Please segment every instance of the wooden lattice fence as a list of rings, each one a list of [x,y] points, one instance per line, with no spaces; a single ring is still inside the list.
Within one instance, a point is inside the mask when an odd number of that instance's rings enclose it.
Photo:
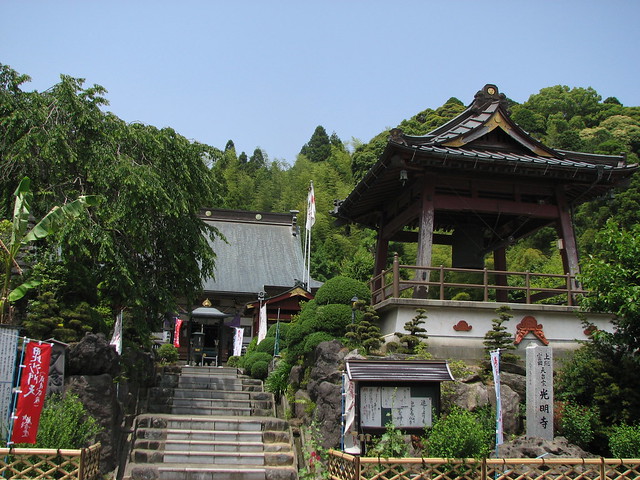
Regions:
[[[101,445],[98,443],[88,448],[80,449],[58,449],[10,448],[0,448],[0,479],[49,479],[72,480],[94,480],[99,478],[99,466]]]
[[[562,458],[546,459],[542,458],[532,459],[455,459],[429,458],[374,458],[354,456],[330,449],[328,461],[328,471],[331,479],[336,480],[633,480],[640,479],[640,459],[612,459],[598,458],[578,459]]]

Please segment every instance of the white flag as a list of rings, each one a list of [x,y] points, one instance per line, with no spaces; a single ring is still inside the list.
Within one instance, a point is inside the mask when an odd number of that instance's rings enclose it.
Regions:
[[[122,354],[122,331],[123,315],[123,311],[121,310],[118,315],[114,326],[114,330],[111,341],[110,340],[110,345],[114,345],[116,350],[118,354]]]
[[[258,344],[266,337],[267,329],[267,306],[265,301],[260,309],[259,317],[258,336]]]
[[[313,183],[311,182],[308,195],[307,215],[306,224],[306,229],[311,231],[311,227],[315,224],[316,210],[315,197]]]
[[[500,350],[490,351],[490,356],[494,381],[496,400],[496,446],[497,446],[503,443],[503,417],[501,404],[500,379]]]
[[[240,327],[234,327],[234,332],[233,355],[236,356],[240,356],[242,353],[242,346],[243,342],[244,328]]]

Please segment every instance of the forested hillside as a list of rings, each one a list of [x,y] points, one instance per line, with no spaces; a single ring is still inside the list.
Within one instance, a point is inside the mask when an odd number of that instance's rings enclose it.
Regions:
[[[190,141],[171,129],[127,123],[108,111],[106,90],[99,86],[86,87],[81,79],[62,76],[60,82],[44,92],[28,91],[28,77],[0,64],[0,163],[2,200],[0,207],[3,219],[11,218],[14,190],[23,176],[30,176],[34,197],[31,213],[38,219],[54,206],[82,194],[100,195],[102,203],[87,216],[69,223],[51,242],[51,250],[37,258],[31,274],[39,277],[40,284],[29,300],[49,326],[43,336],[62,328],[71,341],[85,325],[103,325],[123,305],[145,313],[135,318],[152,318],[172,307],[176,297],[190,298],[198,289],[198,266],[209,273],[215,260],[202,241],[202,227],[196,217],[201,206],[281,212],[300,210],[299,221],[304,222],[309,181],[314,181],[318,216],[313,230],[312,277],[324,281],[338,274],[365,281],[372,273],[375,233],[355,226],[335,227],[330,213],[335,199],[344,199],[382,151],[389,132],[381,132],[372,139],[344,141],[330,133],[332,125],[318,126],[291,164],[269,160],[268,152],[256,148],[251,154],[236,151],[232,138],[223,146],[211,146]],[[593,88],[551,86],[532,94],[522,105],[510,101],[513,118],[535,137],[553,148],[608,154],[626,154],[629,162],[637,162],[640,145],[640,107],[624,106],[613,96],[604,100]],[[639,223],[640,195],[637,176],[630,185],[611,196],[580,207],[574,214],[583,254],[591,251],[596,233],[610,217],[626,228]],[[555,232],[547,228],[509,251],[510,269],[557,272],[562,266],[555,244]],[[442,107],[422,109],[397,125],[408,134],[425,134],[463,111],[466,104],[452,97]],[[389,250],[399,252],[407,263],[414,262],[415,247],[395,244]],[[445,246],[433,255],[434,264],[449,264],[449,254]],[[5,223],[3,228],[8,236],[11,225]]]

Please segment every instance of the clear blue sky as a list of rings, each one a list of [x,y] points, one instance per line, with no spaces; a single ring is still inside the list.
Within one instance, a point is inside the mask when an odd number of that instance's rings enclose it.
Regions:
[[[222,148],[232,138],[238,151],[252,152],[258,146],[271,158],[293,163],[298,152],[319,124],[346,141],[355,138],[367,142],[379,132],[426,108],[436,108],[453,96],[468,104],[485,83],[494,83],[511,99],[522,102],[545,86],[594,87],[602,97],[615,96],[625,105],[640,106],[639,56],[640,38],[640,2],[636,0],[425,1],[331,0],[260,1],[64,0],[0,0],[0,61],[33,78],[25,89],[45,90],[57,82],[61,73],[86,79],[86,85],[99,84],[108,89],[109,110],[126,121],[136,121],[161,127],[169,126],[188,138]]]

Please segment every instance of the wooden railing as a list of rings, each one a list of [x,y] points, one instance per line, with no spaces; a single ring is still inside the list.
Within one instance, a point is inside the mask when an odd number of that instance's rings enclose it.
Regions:
[[[527,479],[542,480],[636,480],[640,477],[640,459],[571,458],[562,458],[546,459],[542,458],[476,459],[410,458],[374,458],[354,456],[330,449],[328,456],[328,473],[331,480],[425,480],[429,479],[446,480],[519,480]]]
[[[98,443],[90,447],[82,449],[59,449],[19,448],[0,448],[0,479],[50,479],[73,480],[94,480],[99,478],[99,466],[101,445]]]
[[[493,301],[531,304],[542,303],[575,306],[577,296],[589,293],[580,288],[575,276],[568,274],[547,274],[527,272],[518,272],[483,269],[482,270],[444,267],[431,267],[399,264],[397,255],[395,256],[392,268],[383,271],[371,279],[372,303],[375,304],[387,299],[405,297],[451,300],[462,292],[466,292],[472,300],[488,302]]]

